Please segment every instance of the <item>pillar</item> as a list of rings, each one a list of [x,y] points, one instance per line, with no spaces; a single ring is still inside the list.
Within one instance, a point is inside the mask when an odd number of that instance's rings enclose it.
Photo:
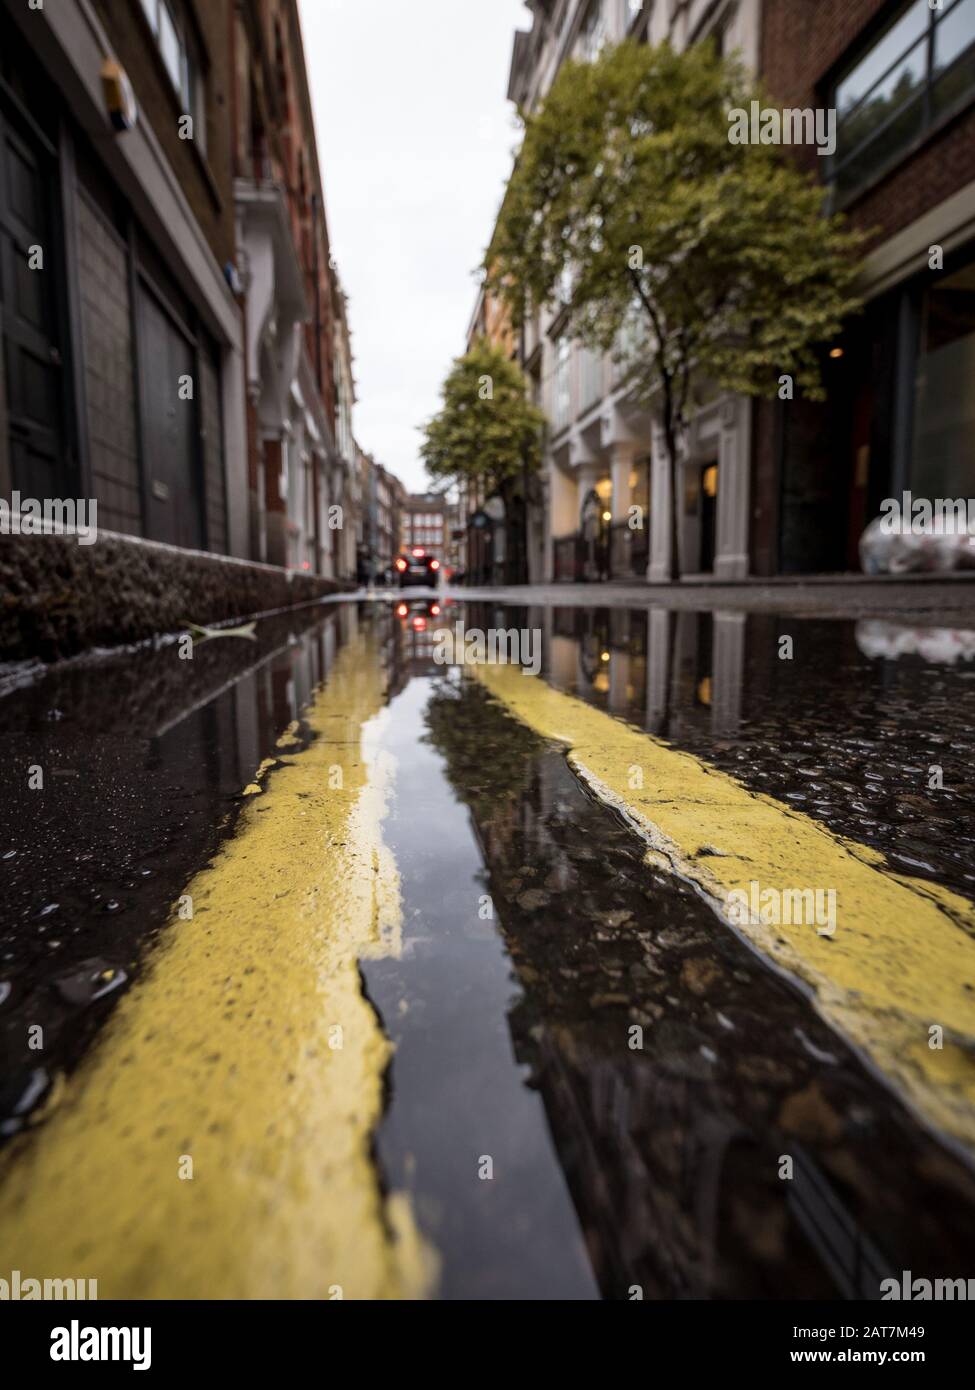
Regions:
[[[612,446],[611,467],[612,500],[611,504],[612,518],[614,522],[624,521],[628,519],[631,496],[630,478],[636,461],[637,451],[635,444],[627,442],[617,442]]]

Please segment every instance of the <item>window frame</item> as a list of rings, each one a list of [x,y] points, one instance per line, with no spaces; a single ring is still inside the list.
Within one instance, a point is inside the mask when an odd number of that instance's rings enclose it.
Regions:
[[[921,0],[927,19],[926,29],[906,45],[841,117],[837,109],[837,144],[844,123],[861,111],[877,91],[916,50],[924,49],[923,78],[915,91],[884,117],[883,121],[840,157],[836,154],[830,157],[827,178],[840,205],[852,203],[906,158],[938,129],[956,116],[975,99],[975,79],[966,91],[943,111],[935,113],[932,106],[933,89],[975,51],[975,37],[940,71],[934,68],[936,39],[939,26],[969,0],[949,0],[944,10],[932,10]],[[920,104],[920,126],[917,133],[891,152],[863,180],[839,193],[839,180],[843,172],[858,159],[919,100]],[[905,0],[899,10],[891,13],[870,42],[859,49],[854,60],[845,63],[828,82],[829,105],[835,110],[838,90],[873,53],[918,0]]]
[[[196,41],[190,33],[184,8],[177,0],[138,0],[138,4],[155,44],[156,50],[170,87],[183,113],[192,117],[194,124],[194,137],[200,127],[202,150],[206,149],[206,77]],[[175,37],[178,53],[179,79],[174,78],[163,50],[162,13],[164,9]]]

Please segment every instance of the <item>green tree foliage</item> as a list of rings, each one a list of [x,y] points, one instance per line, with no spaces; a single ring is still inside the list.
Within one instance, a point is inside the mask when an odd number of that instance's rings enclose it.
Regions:
[[[431,478],[484,483],[487,492],[509,497],[515,481],[539,468],[544,415],[527,399],[524,373],[506,355],[481,338],[465,355],[455,360],[442,390],[442,408],[425,427],[421,453]]]
[[[860,236],[845,228],[839,216],[824,215],[824,190],[778,146],[730,143],[728,112],[762,98],[737,61],[721,59],[707,43],[683,51],[624,42],[588,64],[564,64],[540,110],[526,117],[524,137],[485,264],[488,288],[503,297],[519,319],[531,305],[565,305],[566,329],[597,350],[614,353],[635,389],[658,413],[670,459],[672,494],[676,498],[678,443],[694,376],[732,392],[773,395],[784,373],[814,398],[822,395],[817,347],[840,330],[844,317],[859,307],[853,289]],[[677,574],[676,510],[672,522],[672,571]]]

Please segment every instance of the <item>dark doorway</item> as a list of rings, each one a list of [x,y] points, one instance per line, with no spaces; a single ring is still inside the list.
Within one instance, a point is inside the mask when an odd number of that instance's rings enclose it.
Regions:
[[[60,267],[57,228],[57,159],[55,150],[0,99],[0,304],[12,488],[36,498],[61,497],[74,490],[74,479],[67,488],[64,441],[64,391],[60,322]],[[31,269],[31,248],[40,248],[44,265]]]
[[[703,573],[713,572],[716,552],[717,521],[718,469],[717,461],[701,467],[699,492],[700,504],[700,521],[701,531],[699,569]]]
[[[180,378],[194,378],[195,347],[186,333],[145,285],[140,283],[138,301],[142,423],[143,427],[147,532],[151,539],[188,548],[202,548],[205,544],[195,399],[181,399]]]

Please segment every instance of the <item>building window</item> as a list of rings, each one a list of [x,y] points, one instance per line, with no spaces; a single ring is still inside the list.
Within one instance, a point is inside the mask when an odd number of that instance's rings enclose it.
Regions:
[[[205,139],[205,117],[201,89],[200,65],[196,59],[178,7],[169,0],[139,0],[157,43],[164,66],[184,111],[194,117],[194,122],[200,126],[199,137]]]
[[[162,3],[160,7],[158,41],[164,64],[174,87],[183,97],[185,92],[184,81],[184,61],[185,51],[181,45],[179,33],[168,4]]]
[[[579,57],[585,62],[594,62],[608,38],[602,0],[592,0],[581,30],[578,48]]]
[[[555,429],[560,429],[569,423],[571,408],[570,373],[571,365],[571,343],[568,337],[564,336],[558,340],[555,381]]]
[[[918,496],[951,498],[971,495],[971,441],[975,427],[975,397],[970,386],[975,370],[975,260],[927,285],[921,307],[920,338],[915,380],[913,444],[909,484]]]
[[[847,199],[878,173],[896,163],[907,149],[942,118],[975,94],[975,0],[945,0],[944,9],[931,9],[927,0],[912,0],[899,6],[885,30],[833,86],[830,103],[837,110],[837,146],[830,173],[840,199]]]

